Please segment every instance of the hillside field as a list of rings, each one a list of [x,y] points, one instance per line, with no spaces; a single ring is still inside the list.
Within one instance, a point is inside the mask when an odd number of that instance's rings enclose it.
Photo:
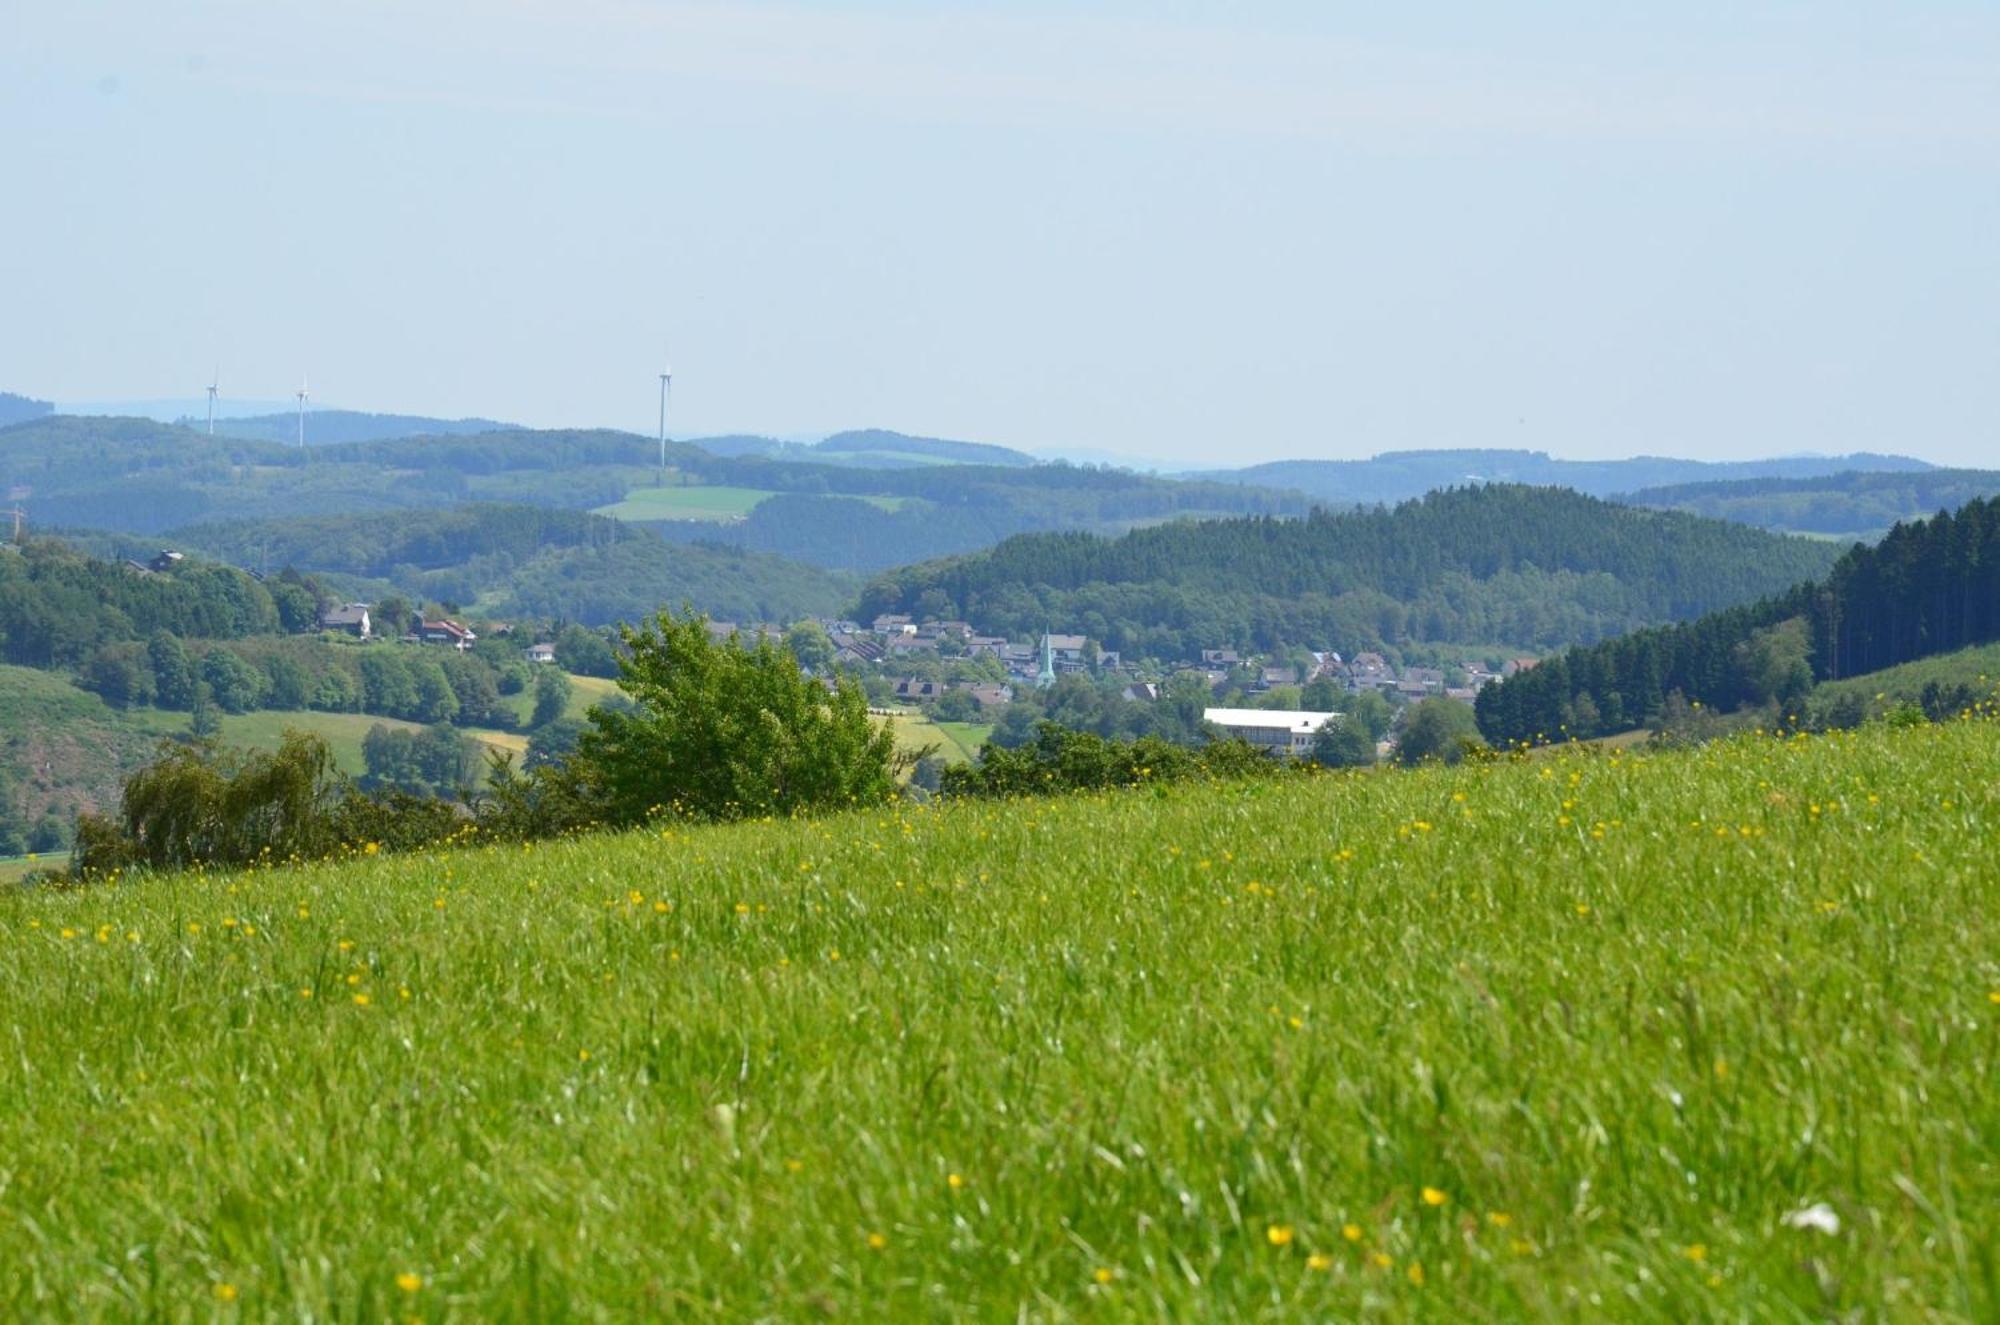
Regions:
[[[632,522],[663,521],[695,521],[728,522],[742,519],[776,492],[770,490],[720,485],[697,486],[644,486],[631,488],[621,501],[596,508],[592,513]],[[891,513],[903,508],[911,499],[905,497],[864,495],[853,498]],[[925,463],[951,464],[950,460]]]
[[[2000,1207],[2000,994],[1998,726],[1961,723],[1800,739],[1744,738],[1686,753],[1598,755],[1276,784],[1219,785],[632,835],[48,892],[0,890],[0,983],[10,1002],[0,1095],[0,1310],[7,1318],[682,1319],[1994,1319],[2000,1304],[1992,1212]]]

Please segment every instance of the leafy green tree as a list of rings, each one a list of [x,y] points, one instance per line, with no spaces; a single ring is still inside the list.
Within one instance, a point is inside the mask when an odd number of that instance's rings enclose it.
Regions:
[[[1421,701],[1410,709],[1395,749],[1395,757],[1399,763],[1412,766],[1433,759],[1448,763],[1458,763],[1471,750],[1482,746],[1472,708],[1462,702],[1435,696]]]
[[[557,667],[545,666],[539,669],[535,684],[535,699],[530,721],[530,727],[539,728],[562,717],[568,707],[574,687],[568,676]]]
[[[307,705],[309,679],[304,668],[292,658],[281,654],[272,654],[263,659],[263,666],[268,682],[267,704],[270,708],[280,710],[304,709]]]
[[[226,712],[238,714],[248,712],[260,706],[267,690],[267,682],[260,671],[230,649],[219,647],[210,650],[202,660],[200,669],[202,680],[208,687],[215,703]]]
[[[1367,767],[1376,763],[1376,742],[1363,721],[1352,715],[1343,715],[1324,724],[1316,734],[1311,755],[1322,766],[1338,768]]]
[[[801,667],[816,674],[822,674],[832,667],[836,651],[829,635],[817,621],[801,620],[787,629],[784,635],[784,645],[793,655]]]
[[[361,711],[386,716],[405,716],[413,712],[417,705],[417,691],[409,670],[398,655],[385,647],[376,647],[365,652],[360,664],[361,680]]]
[[[1365,727],[1372,741],[1380,741],[1388,732],[1394,720],[1395,710],[1388,700],[1377,691],[1367,690],[1349,697],[1345,703],[1336,705],[1335,711],[1341,711],[1359,721]]]
[[[196,681],[190,708],[190,733],[197,742],[210,742],[221,733],[221,713],[214,700],[211,689],[205,681]]]
[[[310,708],[331,712],[353,712],[361,706],[361,691],[352,675],[344,668],[336,666],[329,668],[314,681],[309,700]]]
[[[530,734],[523,762],[523,770],[531,770],[564,762],[575,750],[580,736],[586,725],[582,719],[560,717],[549,722],[538,725]]]
[[[147,648],[135,640],[101,645],[85,663],[79,680],[84,687],[98,694],[115,707],[128,708],[149,703],[155,694],[155,680]]]
[[[511,727],[516,719],[513,710],[501,703],[495,671],[486,660],[470,653],[452,651],[440,664],[458,704],[454,721],[461,726]]]
[[[1300,692],[1299,706],[1302,710],[1312,712],[1342,712],[1343,689],[1330,677],[1319,677],[1305,685]]]
[[[981,706],[978,700],[966,689],[951,689],[939,698],[933,708],[933,715],[937,721],[952,722],[977,722],[981,714]]]
[[[557,666],[572,674],[607,678],[619,675],[619,664],[615,652],[603,635],[579,625],[569,625],[559,632],[554,642]]]
[[[442,667],[435,659],[419,658],[408,668],[414,691],[414,702],[404,716],[428,724],[451,722],[458,714],[459,702]]]
[[[196,680],[195,671],[184,646],[177,636],[165,630],[154,631],[148,643],[149,660],[154,671],[154,702],[163,708],[185,710],[193,704]]]
[[[899,763],[890,729],[871,720],[861,687],[844,680],[833,690],[801,672],[794,656],[764,640],[748,650],[738,641],[712,642],[699,615],[663,613],[643,629],[622,631],[628,655],[621,663],[621,687],[638,705],[632,713],[593,709],[572,763],[584,762],[603,786],[606,819],[628,825],[664,812],[710,821],[768,814],[791,814],[881,802],[893,793]]]

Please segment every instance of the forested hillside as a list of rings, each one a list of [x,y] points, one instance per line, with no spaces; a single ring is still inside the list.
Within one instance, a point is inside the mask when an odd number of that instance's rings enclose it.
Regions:
[[[1785,531],[1809,532],[1846,538],[1879,537],[1896,523],[1923,519],[1942,510],[1953,510],[1974,499],[2000,493],[2000,471],[1959,469],[1927,469],[1910,472],[1848,472],[1820,477],[1744,479],[1647,488],[1617,497],[1621,502],[1660,509],[1673,509]]]
[[[516,425],[480,418],[445,419],[423,416],[309,408],[305,416],[305,434],[307,446],[429,435],[470,434],[512,430]],[[295,444],[299,422],[296,413],[280,413],[215,419],[216,432],[230,437]],[[181,421],[190,427],[207,425],[190,418]]]
[[[1481,729],[1495,743],[1592,736],[1630,727],[1681,701],[1725,712],[1747,705],[1795,706],[1816,681],[1853,676],[2000,638],[2000,502],[1974,500],[1955,513],[1895,527],[1877,547],[1854,546],[1822,581],[1689,622],[1640,632],[1591,647],[1576,648],[1482,692],[1477,705]]]
[[[525,616],[595,625],[638,620],[666,606],[691,605],[717,619],[788,622],[804,616],[836,614],[851,601],[857,585],[847,576],[769,555],[705,543],[675,544],[635,527],[580,511],[483,503],[420,513],[396,512],[223,522],[174,531],[173,540],[219,558],[261,568],[291,568],[370,581],[414,597],[471,605],[499,617]]]
[[[1194,475],[1302,491],[1327,503],[1366,504],[1407,500],[1436,489],[1481,481],[1561,486],[1596,496],[1608,496],[1641,488],[1709,480],[1767,477],[1804,477],[1850,471],[1887,470],[1910,471],[1930,468],[1924,462],[1906,457],[1860,453],[1839,457],[1792,457],[1721,463],[1652,457],[1607,461],[1570,461],[1531,451],[1462,449],[1389,452],[1361,461],[1291,460]]]
[[[751,516],[737,523],[681,519],[658,526],[673,541],[716,541],[826,567],[870,570],[975,548],[1025,530],[1082,528],[1117,532],[1135,523],[1188,514],[1301,514],[1310,505],[1302,495],[1240,485],[1179,482],[1125,472],[1064,465],[921,463],[874,469],[858,463],[873,451],[833,452],[857,463],[834,464],[756,455],[716,455],[684,443],[669,443],[664,477],[655,440],[604,430],[507,431],[369,440],[297,447],[280,442],[227,437],[147,420],[54,416],[0,430],[0,485],[23,489],[33,524],[151,534],[227,518],[326,516],[439,508],[470,502],[509,502],[584,510],[617,507],[621,514],[683,490],[734,488]],[[856,447],[884,435],[853,434]],[[760,507],[782,497],[786,503],[765,514]]]
[[[1643,624],[1691,617],[1823,574],[1838,554],[1831,546],[1673,513],[1640,512],[1562,490],[1493,485],[1442,492],[1394,507],[1287,520],[1259,519],[1186,522],[1147,528],[1110,540],[1080,533],[1012,538],[989,552],[902,569],[873,581],[863,596],[863,615],[891,610],[965,618],[981,629],[1022,635],[1048,627],[1078,630],[1128,653],[1184,658],[1205,647],[1313,644],[1351,650],[1410,641],[1488,643],[1535,649],[1604,637]]]
[[[48,402],[8,392],[0,392],[0,428],[48,415],[54,407]]]

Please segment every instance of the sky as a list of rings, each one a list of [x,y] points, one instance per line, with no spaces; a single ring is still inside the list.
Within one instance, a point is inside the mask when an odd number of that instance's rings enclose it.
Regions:
[[[1041,3],[341,0],[337,3],[0,0],[0,388],[63,401],[198,396],[215,370],[226,398],[286,399],[307,376],[315,402],[342,407],[653,431],[661,366],[674,370],[673,433],[808,435],[867,426],[1196,467],[1425,447],[1518,446],[1576,458],[1661,454],[1712,459],[1865,449],[2000,466],[2000,4],[1978,3],[1522,3]]]

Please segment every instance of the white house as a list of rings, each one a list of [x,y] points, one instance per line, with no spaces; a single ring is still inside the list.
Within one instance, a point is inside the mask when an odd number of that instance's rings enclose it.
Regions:
[[[1334,713],[1287,710],[1220,708],[1206,708],[1203,715],[1205,721],[1271,755],[1283,757],[1302,757],[1310,753],[1315,738],[1321,727],[1340,715]]]

